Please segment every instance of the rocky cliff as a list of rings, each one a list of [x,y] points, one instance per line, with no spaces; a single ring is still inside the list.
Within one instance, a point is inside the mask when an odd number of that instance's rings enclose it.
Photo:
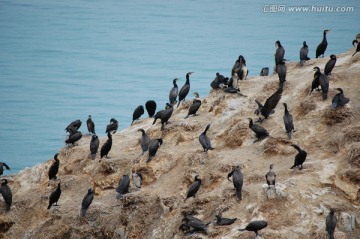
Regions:
[[[108,159],[90,160],[89,144],[91,137],[84,135],[76,147],[63,147],[59,153],[60,166],[58,177],[61,181],[62,192],[58,205],[47,210],[49,195],[56,189],[57,182],[48,183],[47,173],[52,160],[25,170],[7,178],[13,193],[13,202],[10,212],[5,212],[5,203],[0,199],[0,238],[57,238],[217,238],[254,238],[254,233],[237,231],[254,219],[265,219],[269,225],[261,231],[261,238],[280,239],[327,238],[325,228],[325,218],[330,208],[334,208],[338,221],[335,238],[360,239],[360,92],[359,88],[360,70],[360,54],[351,57],[354,49],[339,56],[330,79],[329,97],[324,102],[320,93],[315,91],[307,96],[313,77],[313,67],[319,66],[322,71],[329,58],[311,60],[301,67],[295,62],[287,63],[287,79],[282,96],[275,113],[261,124],[270,133],[270,137],[254,144],[255,134],[249,129],[247,118],[257,119],[253,112],[257,108],[255,98],[263,102],[278,88],[278,75],[263,77],[251,77],[239,83],[242,95],[225,93],[221,90],[211,90],[209,95],[201,99],[202,105],[197,116],[184,119],[191,101],[186,102],[174,111],[169,123],[162,132],[159,123],[152,125],[153,119],[143,118],[130,127],[113,135],[113,145]],[[196,233],[185,234],[178,229],[185,214],[191,214],[205,222],[213,222],[217,213],[229,218],[237,218],[234,224],[227,226],[215,226],[211,223],[208,227],[208,234]],[[140,190],[130,183],[130,192],[120,200],[116,200],[115,191],[121,177],[132,172],[142,172],[144,184]],[[147,153],[141,156],[139,128],[144,129],[151,138],[162,138],[164,142],[153,159],[146,164]],[[244,176],[243,196],[241,202],[237,198],[232,183],[227,180],[227,174],[239,164]],[[294,118],[295,130],[292,139],[288,140],[283,123],[285,101]],[[289,145],[295,143],[308,152],[303,170],[291,169],[297,151]],[[95,197],[84,219],[79,216],[81,202],[89,187],[95,188]],[[339,87],[343,88],[346,96],[352,100],[343,108],[331,109],[331,100]],[[210,122],[211,126],[207,134],[215,149],[204,153],[197,138]],[[203,182],[195,198],[184,200],[188,189],[197,173]],[[271,163],[277,175],[276,190],[267,190],[265,177]],[[100,138],[100,147],[107,139]],[[86,131],[84,126],[79,130]]]

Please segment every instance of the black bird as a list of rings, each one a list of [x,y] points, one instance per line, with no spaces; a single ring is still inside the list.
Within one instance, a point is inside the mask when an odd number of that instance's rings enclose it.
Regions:
[[[150,100],[145,103],[145,107],[147,111],[150,118],[154,116],[156,110],[156,106],[157,106],[155,101],[154,100]]]
[[[351,56],[353,56],[358,52],[360,52],[360,45],[357,40],[354,40],[352,44],[353,44],[353,46],[357,48],[356,49],[353,55]],[[356,46],[355,45],[356,43]]]
[[[123,176],[119,182],[118,187],[116,189],[116,199],[121,199],[124,194],[129,193],[130,178],[129,175],[123,175]]]
[[[335,227],[336,229],[337,220],[336,216],[333,214],[335,213],[334,209],[330,209],[330,211],[326,218],[326,230],[328,234],[329,238],[330,239],[335,239],[334,235]]]
[[[102,145],[100,152],[100,158],[104,158],[103,157],[107,158],[112,146],[112,136],[110,132],[107,133],[108,138],[106,142]]]
[[[228,218],[224,218],[220,215],[216,215],[216,221],[215,225],[230,225],[234,223],[237,219],[238,218],[231,218],[233,219]]]
[[[113,132],[111,133],[115,134],[118,128],[118,121],[116,119],[112,118],[111,117],[110,122],[107,126],[106,128],[106,132],[105,133]]]
[[[139,130],[142,134],[140,141],[140,143],[142,151],[142,155],[148,150],[149,146],[150,139],[148,135],[147,135],[143,129],[139,129],[138,132]]]
[[[229,179],[232,175],[233,184],[236,191],[236,194],[239,200],[242,200],[242,193],[243,179],[243,175],[241,171],[240,166],[237,166],[236,169],[229,173],[227,177],[230,182],[230,179]]]
[[[142,174],[138,172],[132,174],[133,180],[134,185],[138,188],[141,188],[142,184],[143,178]]]
[[[177,107],[179,107],[181,101],[185,100],[186,97],[189,92],[190,88],[190,85],[189,76],[195,72],[188,72],[186,75],[186,81],[184,85],[180,90],[179,95],[179,99]]]
[[[196,198],[195,197],[195,196],[199,189],[201,185],[202,180],[199,177],[199,175],[196,175],[195,178],[195,180],[191,186],[189,187],[185,201],[189,198],[192,197]]]
[[[87,121],[86,121],[88,132],[92,134],[95,134],[95,125],[93,121],[92,120],[91,115],[89,115]]]
[[[79,131],[74,132],[76,133],[71,134],[67,140],[65,140],[65,142],[66,144],[75,146],[75,143],[81,139],[82,137],[82,133]]]
[[[187,116],[186,115],[185,119],[189,117],[191,115],[196,116],[196,113],[200,107],[202,102],[200,102],[202,101],[196,98],[199,98],[199,94],[196,92],[194,92],[194,96],[197,97],[193,100],[193,104],[190,106]]]
[[[269,74],[269,68],[267,67],[265,67],[261,69],[260,76],[268,76]]]
[[[303,164],[306,159],[307,155],[307,152],[303,150],[298,146],[294,144],[289,145],[293,147],[298,151],[298,153],[295,157],[294,165],[289,169],[293,169],[295,167],[300,166],[299,169],[302,170],[303,168]]]
[[[76,131],[80,128],[82,123],[81,120],[76,120],[72,122],[65,128],[66,133],[67,132],[71,132],[69,131],[69,127],[71,127],[75,128]]]
[[[255,114],[257,114],[258,116],[259,113],[267,119],[269,116],[269,115],[274,113],[275,112],[274,110],[276,107],[281,98],[283,90],[283,88],[281,84],[280,86],[275,93],[270,96],[266,101],[264,105],[263,105],[257,100],[254,101],[258,104],[258,108],[259,109],[255,110]],[[260,117],[259,122],[262,122],[261,118]]]
[[[3,172],[5,166],[6,170],[10,170],[10,168],[6,163],[2,162],[0,162],[0,177],[3,173]]]
[[[255,132],[257,140],[255,142],[264,138],[268,136],[269,136],[269,134],[266,129],[259,125],[253,123],[253,121],[250,117],[248,120],[249,120],[249,128],[254,132]]]
[[[329,30],[324,30],[323,33],[323,39],[321,43],[317,46],[316,51],[316,58],[320,57],[322,55],[323,58],[324,56],[324,54],[326,50],[328,44],[326,36],[327,32],[331,31]]]
[[[8,184],[8,183],[7,179],[3,179],[3,182],[1,184],[1,190],[0,190],[2,195],[5,202],[6,207],[6,211],[9,211],[11,207],[12,203],[12,192]]]
[[[156,139],[154,139],[149,142],[149,146],[148,148],[149,152],[149,156],[147,160],[147,162],[151,161],[151,159],[155,156],[157,151],[162,144],[163,142],[164,141],[160,138]]]
[[[211,125],[212,124],[208,124],[205,129],[204,132],[201,133],[199,137],[199,141],[202,146],[204,150],[204,152],[208,152],[206,151],[211,150],[215,149],[211,146],[211,144],[210,140],[206,134]]]
[[[320,69],[319,67],[315,67],[313,68],[315,71],[314,76],[314,80],[313,78],[311,89],[308,95],[310,95],[315,88],[318,92],[320,89],[319,90],[320,83],[319,79],[321,74]]]
[[[345,97],[343,92],[342,88],[337,88],[338,91],[341,91],[333,97],[332,102],[332,108],[340,107],[345,105],[346,104],[350,101],[350,99]]]
[[[283,85],[286,80],[286,74],[287,68],[284,60],[281,60],[277,66],[276,65],[276,70],[278,74],[279,80],[280,87],[282,85]]]
[[[94,135],[93,133],[92,138],[90,142],[90,147],[91,159],[94,160],[96,156],[97,150],[98,152],[99,144],[100,144],[98,136],[95,133]]]
[[[56,153],[54,156],[54,160],[52,164],[49,169],[48,173],[49,183],[48,181],[48,186],[50,185],[50,181],[52,180],[56,180],[57,178],[57,176],[56,176],[58,172],[59,166],[59,162],[60,164],[58,157],[59,153]]]
[[[300,65],[303,66],[303,63],[308,60],[310,60],[310,58],[308,56],[309,49],[308,48],[308,44],[307,46],[306,41],[303,42],[303,46],[300,50]]]
[[[94,196],[94,190],[91,189],[93,188],[89,188],[87,193],[84,197],[82,201],[81,208],[81,214],[80,212],[81,217],[85,217],[86,215],[87,210],[91,204],[93,200]]]
[[[321,73],[320,69],[321,68],[317,67],[312,68],[315,70],[314,79],[312,83],[312,88],[309,94],[311,94],[312,91],[320,86],[321,87],[323,100],[326,100],[328,96],[327,97],[329,86],[329,80],[327,76]]]
[[[269,189],[272,184],[275,188],[276,179],[276,175],[273,169],[273,164],[270,164],[270,168],[266,175],[265,175],[268,186]]]
[[[275,59],[275,66],[276,66],[281,63],[282,60],[284,59],[285,51],[284,47],[281,45],[280,41],[276,41],[275,46],[276,46]]]
[[[184,222],[186,223],[182,225],[186,225],[191,227],[190,228],[193,228],[195,232],[196,231],[207,233],[207,226],[209,223],[206,224],[204,223],[200,220],[194,217],[188,217],[188,216],[183,219],[183,223]],[[188,229],[188,227],[184,226],[180,226],[180,228],[187,229]]]
[[[140,105],[134,110],[133,114],[133,118],[132,118],[133,120],[131,124],[131,126],[134,122],[134,121],[139,119],[144,113],[144,107],[141,105]]]
[[[169,95],[169,101],[171,105],[172,105],[176,104],[177,100],[176,101],[178,94],[178,86],[176,82],[177,82],[178,78],[175,78],[173,81],[173,88],[170,90]]]
[[[284,123],[286,132],[287,132],[288,138],[289,139],[291,139],[291,134],[293,130],[294,132],[293,118],[291,114],[290,113],[287,108],[287,104],[285,103],[283,103],[283,104],[285,108],[285,110],[283,118]]]
[[[166,103],[167,107],[168,108],[164,111],[162,113],[160,119],[161,117],[161,130],[164,130],[165,124],[167,124],[173,112],[173,105],[172,105],[168,103]]]
[[[51,194],[49,198],[49,204],[47,208],[48,209],[50,209],[53,204],[55,203],[57,207],[57,203],[60,197],[61,193],[61,191],[60,182],[59,182],[57,187],[55,191],[51,193]]]
[[[221,84],[225,84],[227,80],[227,78],[222,75],[218,72],[216,74],[216,78],[215,79]]]
[[[268,226],[266,225],[268,225],[266,221],[262,220],[255,220],[257,221],[253,221],[248,224],[244,229],[239,229],[239,231],[252,231],[256,233],[256,237],[259,236],[258,231],[262,230],[264,228]]]
[[[330,55],[330,59],[326,64],[324,70],[324,74],[327,75],[331,75],[331,73],[336,63],[337,59],[336,55],[332,55],[334,54]]]

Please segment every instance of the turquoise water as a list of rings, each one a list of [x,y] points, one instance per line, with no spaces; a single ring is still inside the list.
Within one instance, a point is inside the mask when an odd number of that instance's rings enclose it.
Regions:
[[[134,108],[152,98],[162,107],[168,99],[168,93],[172,86],[172,78],[179,77],[179,87],[184,84],[186,72],[195,71],[191,78],[191,92],[196,91],[202,96],[207,95],[216,72],[229,76],[233,63],[240,54],[244,55],[251,75],[258,75],[262,67],[273,67],[276,39],[280,40],[286,50],[285,59],[297,61],[302,42],[306,39],[310,50],[310,57],[314,58],[316,46],[321,42],[323,29],[330,29],[326,56],[343,52],[349,49],[358,29],[360,1],[317,1],[316,6],[354,6],[354,12],[305,12],[292,13],[287,7],[300,5],[293,1],[252,1],[242,2],[237,0],[217,1],[194,0],[174,1],[157,0],[153,1],[117,1],[113,0],[97,1],[0,0],[0,160],[9,164],[12,169],[8,174],[48,160],[63,146],[66,135],[64,129],[72,120],[81,119],[83,123],[80,131],[87,133],[85,121],[91,113],[99,135],[103,137],[106,125],[111,117],[118,118],[121,130],[130,125]],[[270,5],[286,5],[285,12],[268,13]],[[314,1],[302,1],[301,5],[315,5]]]

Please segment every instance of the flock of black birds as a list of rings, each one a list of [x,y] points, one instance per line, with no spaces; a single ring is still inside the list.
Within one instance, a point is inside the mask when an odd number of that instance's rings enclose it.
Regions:
[[[266,100],[264,106],[258,99],[254,100],[258,107],[253,114],[264,116],[256,122],[260,123],[275,113],[275,109],[281,98],[286,80],[286,67],[285,50],[280,41],[276,41],[275,64],[274,70],[279,76],[279,88]],[[163,131],[173,113],[175,104],[178,108],[181,102],[185,100],[190,90],[190,76],[195,72],[187,72],[185,85],[179,91],[177,84],[178,78],[173,79],[173,86],[169,93],[169,103],[166,103],[165,109],[156,112],[157,103],[151,99],[144,104],[150,118],[154,118],[153,125],[159,119]],[[227,93],[241,93],[237,81],[245,80],[248,73],[245,59],[241,54],[233,66],[230,79],[218,73],[210,85],[214,89],[222,88]],[[332,54],[322,73],[319,67],[314,67],[315,72],[309,95],[315,89],[322,92],[323,100],[326,100],[329,87],[329,78],[337,60],[336,56]],[[50,194],[47,210],[58,203],[61,195],[61,180],[57,178],[60,163],[57,152],[54,156],[54,160],[48,171],[48,185],[54,180],[58,180],[57,189]],[[151,139],[143,129],[138,129],[141,134],[140,143],[142,155],[148,151],[147,163],[151,161],[163,142],[162,138]],[[185,233],[202,232],[207,233],[207,227],[209,223],[205,223],[191,215],[186,215],[179,229]],[[112,135],[116,133],[119,125],[117,119],[111,118],[109,123],[106,127],[107,139],[100,148],[100,159],[107,158],[112,146]],[[79,130],[82,124],[81,120],[74,120],[65,129],[69,134],[65,142],[67,146],[76,146],[76,142],[82,138],[82,134]],[[88,131],[91,135],[90,148],[90,157],[94,161],[100,145],[100,141],[95,131],[95,126],[90,114],[86,122]],[[229,182],[231,178],[238,199],[242,201],[242,190],[244,178],[239,165],[227,175]],[[116,198],[121,199],[125,194],[129,193],[130,175],[123,175],[116,189]],[[254,143],[269,136],[269,131],[249,118],[249,128],[254,132],[257,139]],[[8,212],[11,208],[12,202],[12,193],[7,180],[2,178],[1,191]],[[285,110],[283,119],[289,141],[294,130],[293,118],[288,109],[287,104],[283,103]],[[90,187],[82,200],[80,214],[84,218],[87,210],[93,201],[95,190]],[[295,144],[291,144],[298,152],[295,157],[294,164],[291,169],[298,167],[301,171],[308,153]],[[332,208],[326,219],[326,229],[331,239],[333,237],[337,221]],[[349,99],[345,97],[342,88],[336,88],[340,92],[333,97],[331,106],[334,108],[343,106],[348,103]],[[212,124],[208,124],[199,137],[199,141],[204,151],[213,150],[210,140],[206,134]],[[194,181],[189,188],[185,200],[191,197],[195,197],[201,186],[202,181],[199,175],[196,175]],[[192,104],[189,108],[185,119],[191,115],[195,116],[202,105],[198,95],[195,91]],[[256,233],[268,225],[267,221],[257,220],[249,223],[243,230],[252,231]],[[316,58],[323,57],[328,44],[326,34],[330,31],[326,29],[323,33],[323,39],[316,49]],[[275,187],[276,177],[272,163],[268,172],[265,176],[268,188]],[[300,50],[300,66],[310,59],[308,55],[309,50],[305,40]],[[231,219],[222,217],[220,212],[216,217],[216,225],[229,225],[235,222],[236,218]],[[139,105],[134,111],[131,125],[143,115],[145,111],[143,106]],[[133,182],[137,188],[141,188],[143,176],[140,172],[134,172],[132,176]],[[356,48],[354,55],[360,51],[360,33],[352,43]],[[0,175],[3,175],[3,168],[10,169],[6,163],[0,162]],[[260,76],[267,76],[270,68],[266,67],[261,70]]]

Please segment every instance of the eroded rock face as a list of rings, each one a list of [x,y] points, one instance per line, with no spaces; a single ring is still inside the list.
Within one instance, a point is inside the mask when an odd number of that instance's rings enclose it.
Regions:
[[[331,80],[328,100],[324,101],[317,91],[307,96],[315,65],[324,65],[328,59],[314,59],[312,65],[300,67],[293,63],[288,69],[288,77],[280,103],[275,109],[275,113],[260,124],[270,132],[270,137],[254,143],[255,135],[248,127],[248,117],[257,120],[255,98],[263,102],[278,88],[277,75],[267,77],[265,82],[263,77],[252,77],[240,83],[242,95],[227,95],[221,90],[213,90],[209,96],[203,99],[197,116],[184,119],[191,101],[187,101],[174,111],[169,124],[161,131],[158,123],[152,126],[153,119],[141,119],[132,126],[113,135],[113,143],[109,158],[100,160],[91,160],[89,156],[89,143],[92,138],[84,135],[75,147],[61,149],[59,155],[60,165],[58,177],[61,181],[62,193],[57,206],[47,209],[49,195],[56,189],[57,182],[48,183],[47,172],[51,164],[51,160],[7,178],[13,193],[13,203],[10,211],[6,213],[4,200],[0,199],[0,238],[57,238],[117,238],[121,239],[130,238],[254,238],[254,232],[238,232],[239,228],[254,219],[266,219],[269,225],[261,231],[261,238],[281,239],[326,238],[325,219],[329,208],[334,208],[339,219],[334,238],[353,239],[360,235],[359,222],[360,215],[359,154],[360,115],[357,104],[360,100],[358,92],[359,82],[352,80],[360,78],[360,65],[350,65],[350,53],[341,54]],[[138,128],[143,128],[151,138],[163,138],[163,143],[151,161],[147,163],[148,153],[141,155]],[[185,215],[193,215],[208,224],[208,234],[195,233],[191,235],[184,234],[179,228]],[[115,190],[122,175],[131,175],[135,172],[142,173],[142,188],[137,188],[131,178],[129,190],[120,200],[116,200]],[[331,99],[337,87],[342,87],[345,93],[351,100],[346,108],[330,110]],[[237,198],[233,183],[227,176],[236,166],[240,166],[243,174],[242,201]],[[294,118],[295,131],[290,141],[285,131],[283,120],[284,109],[281,103],[287,103]],[[309,153],[302,169],[289,169],[294,163],[296,152],[291,144],[298,145]],[[95,195],[84,219],[79,217],[81,202],[89,187],[95,189]],[[198,138],[210,122],[212,128],[206,133],[215,149],[204,153]],[[232,226],[218,227],[212,224],[218,211],[228,218],[238,218]],[[185,200],[188,190],[197,174],[203,180],[196,196]],[[269,189],[264,178],[271,164],[275,164],[276,186]],[[336,74],[345,71],[352,76],[336,80]]]

